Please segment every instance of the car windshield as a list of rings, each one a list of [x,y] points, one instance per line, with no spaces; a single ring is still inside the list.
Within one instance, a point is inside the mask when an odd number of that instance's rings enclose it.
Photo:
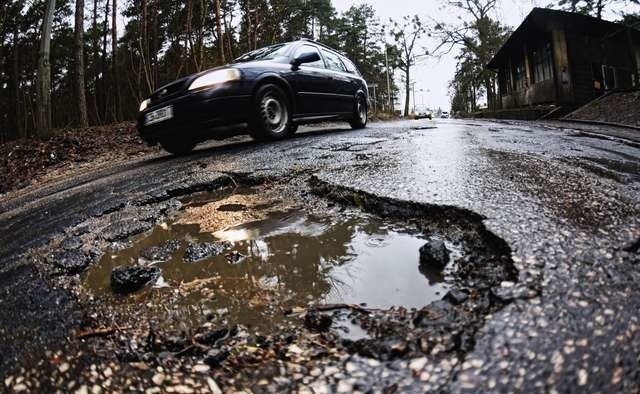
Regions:
[[[289,44],[279,44],[262,48],[256,50],[245,54],[236,59],[235,58],[235,62],[245,62],[257,60],[270,60],[280,56],[282,56],[286,53],[290,46]]]

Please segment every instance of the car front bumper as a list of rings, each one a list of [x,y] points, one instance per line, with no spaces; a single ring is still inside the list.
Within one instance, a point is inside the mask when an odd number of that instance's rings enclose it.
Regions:
[[[219,92],[204,91],[185,94],[153,105],[138,115],[137,128],[142,139],[149,144],[154,144],[163,139],[187,137],[197,140],[212,136],[207,132],[216,127],[233,125],[247,122],[250,112],[251,96],[247,94],[232,94],[228,91]],[[172,118],[149,125],[145,125],[146,114],[171,105],[173,114]]]

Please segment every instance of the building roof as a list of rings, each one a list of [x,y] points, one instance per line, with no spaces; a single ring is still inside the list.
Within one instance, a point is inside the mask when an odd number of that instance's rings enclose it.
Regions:
[[[598,33],[604,35],[614,33],[618,31],[622,32],[626,30],[626,26],[616,23],[581,14],[545,8],[533,8],[521,24],[511,35],[486,66],[489,69],[498,69],[502,60],[507,57],[510,50],[523,42],[527,37],[527,33],[531,30],[545,30],[545,27],[551,24],[560,25],[578,29],[588,29],[589,32]]]

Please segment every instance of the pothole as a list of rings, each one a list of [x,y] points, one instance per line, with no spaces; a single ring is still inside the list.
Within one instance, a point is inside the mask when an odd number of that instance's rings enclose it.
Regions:
[[[300,178],[295,185],[271,184],[192,194],[173,204],[180,208],[142,234],[97,245],[110,245],[100,259],[82,274],[79,296],[89,312],[83,323],[82,338],[106,335],[109,339],[92,343],[113,350],[119,360],[165,365],[178,361],[205,364],[218,371],[222,384],[240,384],[291,373],[271,368],[281,361],[313,367],[334,365],[349,354],[382,361],[362,364],[403,374],[406,369],[392,369],[395,361],[423,358],[450,366],[441,378],[445,381],[475,343],[475,335],[488,315],[495,313],[513,298],[534,296],[536,291],[518,283],[508,244],[483,227],[481,215],[456,207],[420,204],[389,199],[326,183],[312,176],[308,183],[312,193],[305,192]],[[117,281],[133,277],[130,287],[113,284],[114,271]]]
[[[197,196],[187,208],[171,220],[154,227],[151,232],[133,239],[126,248],[106,254],[86,273],[84,283],[91,295],[105,303],[115,305],[161,303],[163,309],[179,311],[194,310],[186,316],[187,324],[194,327],[213,317],[232,324],[238,324],[266,331],[299,319],[291,318],[295,311],[302,310],[310,304],[354,304],[370,309],[387,309],[393,307],[419,308],[443,297],[451,287],[457,265],[463,256],[462,245],[444,239],[442,234],[423,235],[416,228],[383,219],[370,214],[349,212],[319,216],[282,203],[269,205],[255,200],[256,194],[243,193],[207,202],[207,195]],[[123,295],[114,293],[112,274],[115,267],[157,267],[159,275],[139,291]],[[429,239],[443,242],[450,255],[450,261],[443,270],[420,262],[420,249]],[[345,335],[359,330],[352,326]],[[225,220],[214,220],[222,214]]]

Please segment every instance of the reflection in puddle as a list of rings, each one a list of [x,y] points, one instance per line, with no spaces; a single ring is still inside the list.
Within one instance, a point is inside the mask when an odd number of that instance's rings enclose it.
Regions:
[[[202,232],[197,224],[166,224],[158,226],[149,234],[135,241],[129,248],[104,256],[98,265],[87,273],[85,284],[96,297],[103,297],[114,303],[151,302],[164,294],[174,302],[173,308],[196,306],[201,309],[224,315],[229,322],[253,326],[268,326],[285,320],[285,311],[315,303],[336,303],[365,304],[370,308],[388,308],[392,306],[420,307],[442,297],[448,288],[442,273],[419,270],[419,249],[426,240],[402,228],[388,224],[378,218],[367,216],[327,219],[310,216],[298,211],[271,213],[267,219],[250,222],[215,232]],[[129,297],[119,297],[111,293],[109,280],[111,271],[116,265],[157,264],[162,270],[162,278],[155,288],[149,288]],[[190,243],[230,241],[234,246],[222,254],[187,264],[183,259],[186,248]],[[180,246],[170,250],[163,262],[150,262],[142,257],[149,248],[159,246],[176,239]],[[230,254],[245,256],[239,260],[229,258]]]

